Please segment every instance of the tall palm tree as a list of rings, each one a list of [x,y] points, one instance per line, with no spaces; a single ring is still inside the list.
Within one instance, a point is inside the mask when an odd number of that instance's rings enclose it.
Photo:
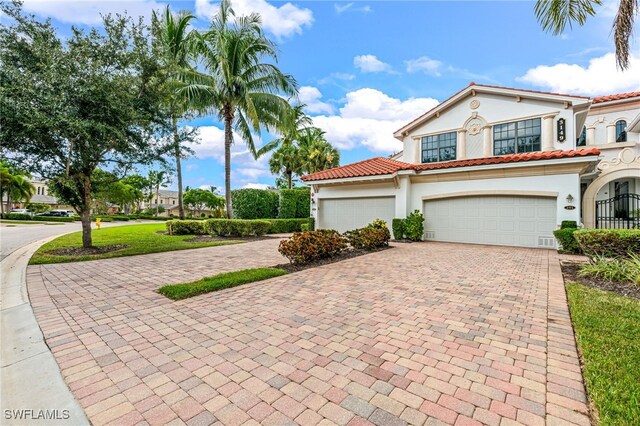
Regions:
[[[269,130],[276,130],[286,120],[287,112],[290,107],[287,100],[278,95],[296,96],[298,87],[292,76],[282,73],[276,65],[265,60],[277,61],[276,45],[265,36],[262,30],[260,16],[256,14],[240,17],[236,17],[228,0],[222,0],[219,13],[213,18],[209,30],[201,35],[197,50],[203,72],[193,71],[186,76],[187,86],[182,90],[194,104],[198,105],[201,113],[214,114],[224,123],[225,155],[225,193],[227,214],[230,219],[233,215],[231,201],[231,146],[233,142],[233,129],[238,132],[254,157],[258,156],[253,134],[259,134],[263,125]]]
[[[594,16],[596,12],[594,5],[601,6],[601,0],[537,0],[535,6],[535,14],[543,29],[556,35],[562,34],[568,24],[571,28],[573,22],[583,26],[589,16]],[[633,33],[634,20],[638,10],[638,0],[620,0],[618,10],[613,23],[614,40],[616,48],[616,59],[619,69],[626,70],[629,66],[629,55],[630,39]]]
[[[299,146],[301,162],[301,172],[306,173],[313,173],[338,166],[340,162],[340,155],[338,150],[327,141],[324,136],[325,132],[317,128],[308,128],[301,132],[299,136]]]
[[[2,188],[7,195],[7,211],[10,211],[13,201],[28,203],[33,195],[35,194],[36,190],[35,186],[28,181],[26,176],[21,174],[14,174],[6,187]]]
[[[169,174],[165,170],[153,171],[153,170],[149,172],[148,178],[147,178],[151,189],[153,189],[155,194],[156,200],[156,217],[159,213],[159,206],[160,202],[159,195],[159,189],[170,184],[171,182],[171,178]],[[153,194],[150,194],[151,199]]]
[[[300,156],[300,151],[298,146],[292,143],[287,143],[279,146],[273,153],[269,161],[270,170],[272,174],[282,174],[286,180],[288,189],[291,189],[293,185],[293,174],[300,174],[302,162]]]
[[[192,68],[190,62],[193,58],[195,37],[196,33],[190,30],[190,21],[195,18],[192,14],[183,11],[175,15],[171,13],[168,4],[162,16],[158,16],[154,10],[153,14],[156,39],[159,43],[160,57],[168,78],[169,88],[168,106],[171,114],[171,122],[173,137],[173,152],[176,164],[176,170],[178,189],[178,207],[180,220],[185,218],[183,199],[181,162],[182,156],[182,143],[178,129],[178,121],[189,108],[188,100],[180,90],[183,85],[180,77],[188,70]]]

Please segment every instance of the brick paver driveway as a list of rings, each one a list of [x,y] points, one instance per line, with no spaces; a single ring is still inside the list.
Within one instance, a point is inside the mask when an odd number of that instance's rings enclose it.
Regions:
[[[281,263],[275,239],[246,244],[81,263],[29,267],[28,288],[39,323],[69,385],[94,424],[256,424],[440,424],[589,424],[583,387],[556,253],[542,250],[435,243],[401,244],[393,249],[185,301],[171,302],[153,291],[162,284],[192,280],[226,270]]]

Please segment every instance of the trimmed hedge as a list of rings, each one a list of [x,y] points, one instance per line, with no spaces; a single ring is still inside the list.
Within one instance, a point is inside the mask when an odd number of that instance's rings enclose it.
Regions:
[[[553,232],[556,239],[559,243],[563,251],[574,254],[580,254],[580,248],[574,234],[577,229],[575,228],[563,228],[553,231]]]
[[[301,232],[306,232],[310,230],[309,225],[308,223],[304,223],[300,225],[300,228]]]
[[[347,243],[346,238],[334,230],[319,230],[313,231],[295,233],[290,238],[281,241],[278,250],[282,255],[288,258],[291,263],[307,263],[318,260],[334,257],[342,253],[347,247]]]
[[[268,234],[281,233],[287,233],[298,232],[302,231],[301,226],[304,225],[308,225],[308,217],[303,219],[271,219],[267,220],[271,223],[271,227],[267,232]]]
[[[392,221],[392,225],[393,235],[395,240],[402,240],[404,237],[404,219],[398,218],[394,218]]]
[[[569,220],[565,220],[561,222],[561,224],[560,229],[564,229],[569,228],[577,229],[578,228],[577,223],[576,221]]]
[[[235,217],[239,219],[274,219],[278,217],[278,211],[279,197],[277,192],[268,190],[253,189],[245,188],[231,191],[232,206]]]
[[[210,219],[206,221],[209,233],[224,237],[240,237],[252,235],[259,236],[266,234],[272,226],[271,222],[264,220],[223,219]]]
[[[278,218],[308,218],[310,215],[310,188],[304,187],[305,188],[287,189],[283,189],[279,191]]]
[[[309,230],[311,231],[315,230],[315,218],[313,217],[309,217],[308,221],[309,225]]]
[[[629,257],[630,253],[640,255],[640,229],[632,230],[613,229],[607,230],[601,229],[575,230],[574,235],[580,248],[584,254],[590,257],[594,257],[601,256],[611,258],[624,258]]]
[[[170,235],[205,235],[209,233],[209,228],[205,221],[185,220],[170,220],[166,222],[166,228]]]
[[[4,213],[2,217],[3,219],[14,220],[19,220],[28,221],[32,220],[32,216],[30,214],[22,213]]]
[[[53,216],[35,216],[34,215],[33,220],[39,221],[60,222],[72,222],[75,220],[71,217]]]

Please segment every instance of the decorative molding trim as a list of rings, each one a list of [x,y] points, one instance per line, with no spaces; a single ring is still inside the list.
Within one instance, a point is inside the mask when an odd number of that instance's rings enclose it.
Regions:
[[[480,101],[476,99],[473,99],[469,104],[470,108],[473,109],[477,109],[480,105]]]
[[[427,201],[440,199],[453,198],[472,196],[512,196],[535,197],[540,197],[557,198],[559,194],[558,192],[548,191],[537,191],[515,190],[481,190],[477,191],[466,191],[424,196],[422,198],[423,201]]]
[[[609,159],[607,160],[603,160],[598,164],[597,168],[603,172],[603,175],[611,172],[617,170],[636,168],[640,168],[640,155],[636,155],[635,151],[632,148],[628,147],[621,150],[616,158]]]

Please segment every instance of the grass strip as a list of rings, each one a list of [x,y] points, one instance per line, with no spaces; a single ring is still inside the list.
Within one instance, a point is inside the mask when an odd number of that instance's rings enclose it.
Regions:
[[[568,283],[567,288],[572,320],[578,346],[583,361],[583,374],[589,397],[596,409],[600,425],[640,425],[640,301],[635,299],[595,289],[574,283]]]
[[[203,294],[271,278],[287,274],[286,270],[275,268],[252,268],[238,271],[223,273],[210,277],[206,277],[200,280],[194,282],[168,285],[161,287],[158,292],[173,300],[179,300]]]

